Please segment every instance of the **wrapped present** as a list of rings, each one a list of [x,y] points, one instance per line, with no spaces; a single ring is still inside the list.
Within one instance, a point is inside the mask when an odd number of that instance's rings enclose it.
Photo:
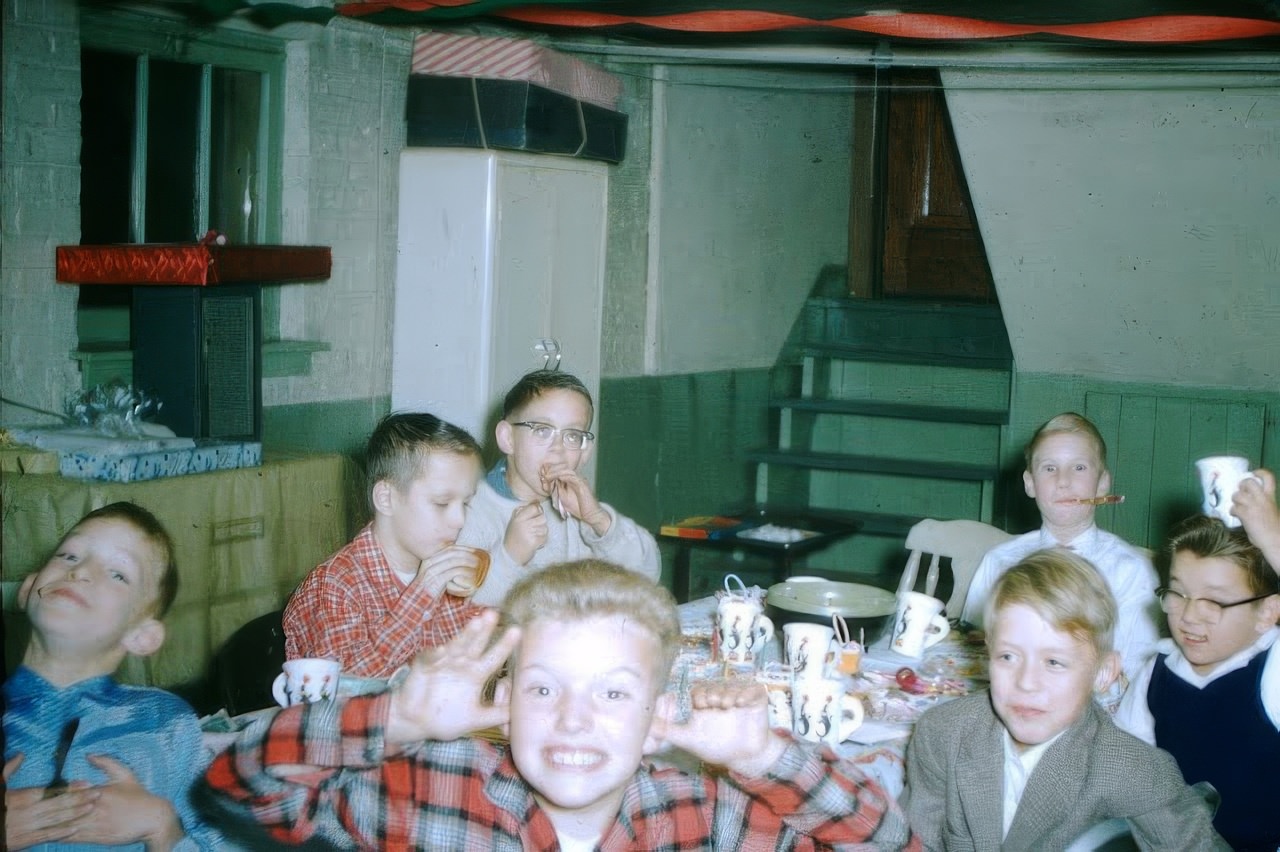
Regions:
[[[524,39],[471,36],[427,31],[415,37],[411,73],[438,76],[524,81],[611,110],[616,109],[621,90],[620,79],[595,65]]]
[[[204,286],[220,284],[318,280],[329,278],[331,269],[331,249],[319,246],[218,245],[211,243],[186,244],[65,245],[56,247],[56,280],[63,283],[144,285],[157,284]]]
[[[68,478],[126,483],[214,471],[260,466],[262,462],[261,444],[257,442],[197,441],[192,448],[128,453],[99,453],[88,450],[64,451],[59,454],[59,473]]]

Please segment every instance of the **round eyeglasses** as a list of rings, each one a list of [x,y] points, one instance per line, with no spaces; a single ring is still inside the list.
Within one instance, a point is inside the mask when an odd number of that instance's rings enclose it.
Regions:
[[[534,443],[540,446],[549,446],[558,434],[565,449],[574,450],[581,450],[586,448],[595,437],[593,432],[575,429],[559,429],[549,424],[533,421],[515,422],[511,425],[527,428]]]
[[[1269,598],[1273,593],[1264,594],[1233,602],[1222,602],[1207,598],[1190,597],[1169,588],[1157,588],[1156,593],[1163,611],[1168,614],[1179,614],[1191,605],[1197,603],[1201,605],[1200,611],[1204,620],[1209,623],[1218,623],[1226,610]]]

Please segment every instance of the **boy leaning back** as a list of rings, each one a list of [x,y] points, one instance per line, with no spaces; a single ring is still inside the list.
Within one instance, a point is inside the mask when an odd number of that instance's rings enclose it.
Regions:
[[[89,513],[62,540],[47,563],[19,585],[18,602],[30,618],[31,634],[21,665],[4,684],[5,849],[128,848],[141,849],[218,848],[219,836],[197,820],[188,796],[205,763],[195,712],[178,697],[160,689],[117,684],[112,676],[128,653],[144,657],[158,651],[166,637],[162,619],[177,593],[177,577],[171,540],[154,515],[131,503],[114,503]],[[66,787],[55,786],[59,760]]]
[[[1141,849],[1150,850],[1199,850],[1228,848],[1211,828],[1209,809],[1203,798],[1187,787],[1169,755],[1119,730],[1093,698],[1115,679],[1120,665],[1110,645],[1118,610],[1104,581],[1092,565],[1063,548],[1035,552],[1000,577],[988,599],[986,616],[991,689],[929,709],[919,720],[908,746],[904,809],[929,850],[1062,850],[1093,825],[1112,818],[1126,818]]]
[[[497,443],[504,455],[480,485],[459,541],[491,551],[492,563],[487,582],[474,596],[475,603],[497,606],[514,583],[527,573],[566,561],[592,557],[628,566],[656,581],[660,572],[660,558],[652,535],[596,497],[589,483],[578,473],[594,451],[595,436],[589,430],[595,413],[589,391],[576,376],[551,369],[529,372],[514,384],[504,398],[503,417],[494,430]]]
[[[1228,528],[1219,520],[1196,515],[1173,530],[1168,547],[1171,558],[1168,586],[1160,591],[1172,638],[1160,641],[1156,655],[1131,686],[1116,716],[1117,725],[1173,754],[1189,784],[1208,780],[1222,797],[1214,825],[1236,850],[1274,850],[1280,847],[1280,817],[1274,792],[1276,772],[1280,762],[1280,652],[1276,652],[1280,611],[1280,584],[1274,567],[1280,564],[1280,516],[1275,503],[1275,478],[1269,471],[1260,470],[1236,492],[1232,512],[1243,520],[1243,529]]]
[[[480,447],[467,432],[428,413],[394,413],[382,419],[368,440],[365,460],[367,488],[373,519],[353,540],[308,575],[289,600],[283,616],[287,658],[322,657],[339,661],[345,673],[367,677],[387,678],[422,649],[449,641],[480,611],[463,597],[445,593],[447,584],[471,585],[479,566],[476,552],[454,545],[481,473]]]
[[[1123,676],[1102,701],[1114,710],[1125,683],[1133,678],[1152,653],[1159,634],[1153,593],[1159,580],[1149,557],[1112,533],[1097,528],[1095,521],[1096,505],[1087,501],[1108,495],[1112,478],[1106,466],[1106,444],[1094,424],[1079,414],[1069,412],[1053,417],[1038,429],[1025,449],[1024,489],[1035,501],[1042,518],[1042,527],[996,546],[984,557],[972,579],[961,618],[980,627],[989,592],[1003,572],[1034,551],[1061,545],[1083,556],[1102,574],[1115,598],[1119,614],[1113,645],[1120,654]]]
[[[633,572],[601,561],[589,560],[547,568],[522,580],[510,592],[503,611],[510,625],[493,641],[498,614],[490,612],[468,624],[456,641],[418,656],[404,681],[385,694],[290,708],[256,727],[211,766],[205,778],[221,802],[247,807],[274,838],[291,843],[317,838],[365,849],[479,849],[490,850],[821,849],[861,843],[882,849],[920,848],[897,806],[884,792],[828,750],[814,751],[769,728],[766,691],[750,681],[695,685],[687,720],[679,720],[676,697],[663,692],[679,643],[679,623],[671,593]],[[666,745],[681,747],[714,769],[697,775],[645,765],[644,755]],[[480,700],[486,683],[509,656],[509,671],[491,704]],[[511,745],[503,748],[467,733],[500,724]]]

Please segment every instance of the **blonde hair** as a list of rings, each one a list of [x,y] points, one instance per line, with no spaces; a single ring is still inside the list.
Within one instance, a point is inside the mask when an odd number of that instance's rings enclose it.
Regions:
[[[1056,434],[1081,434],[1093,443],[1102,470],[1107,470],[1105,441],[1096,426],[1085,417],[1074,412],[1064,412],[1053,417],[1038,428],[1024,450],[1024,460],[1027,471],[1033,470],[1033,460],[1036,449],[1049,437]]]
[[[1009,606],[1020,604],[1032,609],[1056,629],[1092,646],[1100,659],[1113,649],[1114,630],[1118,617],[1116,601],[1105,580],[1091,563],[1066,548],[1055,547],[1032,552],[999,578],[986,604],[985,622],[993,633],[997,614]]]
[[[585,559],[555,565],[528,575],[515,584],[508,593],[502,606],[503,620],[510,625],[526,627],[537,621],[570,622],[620,615],[652,634],[660,645],[660,658],[656,661],[657,689],[663,688],[679,649],[680,639],[680,624],[675,601],[670,591],[641,575],[615,564],[596,559]]]

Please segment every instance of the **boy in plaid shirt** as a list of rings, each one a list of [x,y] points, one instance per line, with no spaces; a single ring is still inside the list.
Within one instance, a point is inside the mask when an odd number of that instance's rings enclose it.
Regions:
[[[768,727],[765,689],[746,680],[696,684],[687,720],[680,718],[677,696],[663,693],[681,636],[671,593],[631,571],[595,559],[549,567],[518,582],[504,602],[507,626],[494,641],[499,616],[489,611],[468,624],[452,643],[420,653],[401,682],[383,694],[288,708],[254,726],[211,766],[205,778],[218,804],[250,812],[276,843],[324,842],[367,849],[617,850],[770,848],[809,850],[856,844],[888,849],[921,849],[896,802],[849,763]],[[705,764],[702,774],[654,768],[643,757],[665,746],[681,747]],[[511,744],[506,748],[467,734],[500,724]],[[492,702],[483,701],[485,685],[506,660],[510,667]]]
[[[345,674],[386,678],[423,648],[449,642],[480,609],[461,596],[443,593],[449,583],[474,586],[480,556],[471,548],[455,546],[468,503],[474,495],[481,472],[481,448],[467,432],[428,413],[396,413],[383,418],[367,442],[365,465],[373,519],[352,541],[309,574],[292,595],[283,615],[287,658],[322,657],[339,661]]]

